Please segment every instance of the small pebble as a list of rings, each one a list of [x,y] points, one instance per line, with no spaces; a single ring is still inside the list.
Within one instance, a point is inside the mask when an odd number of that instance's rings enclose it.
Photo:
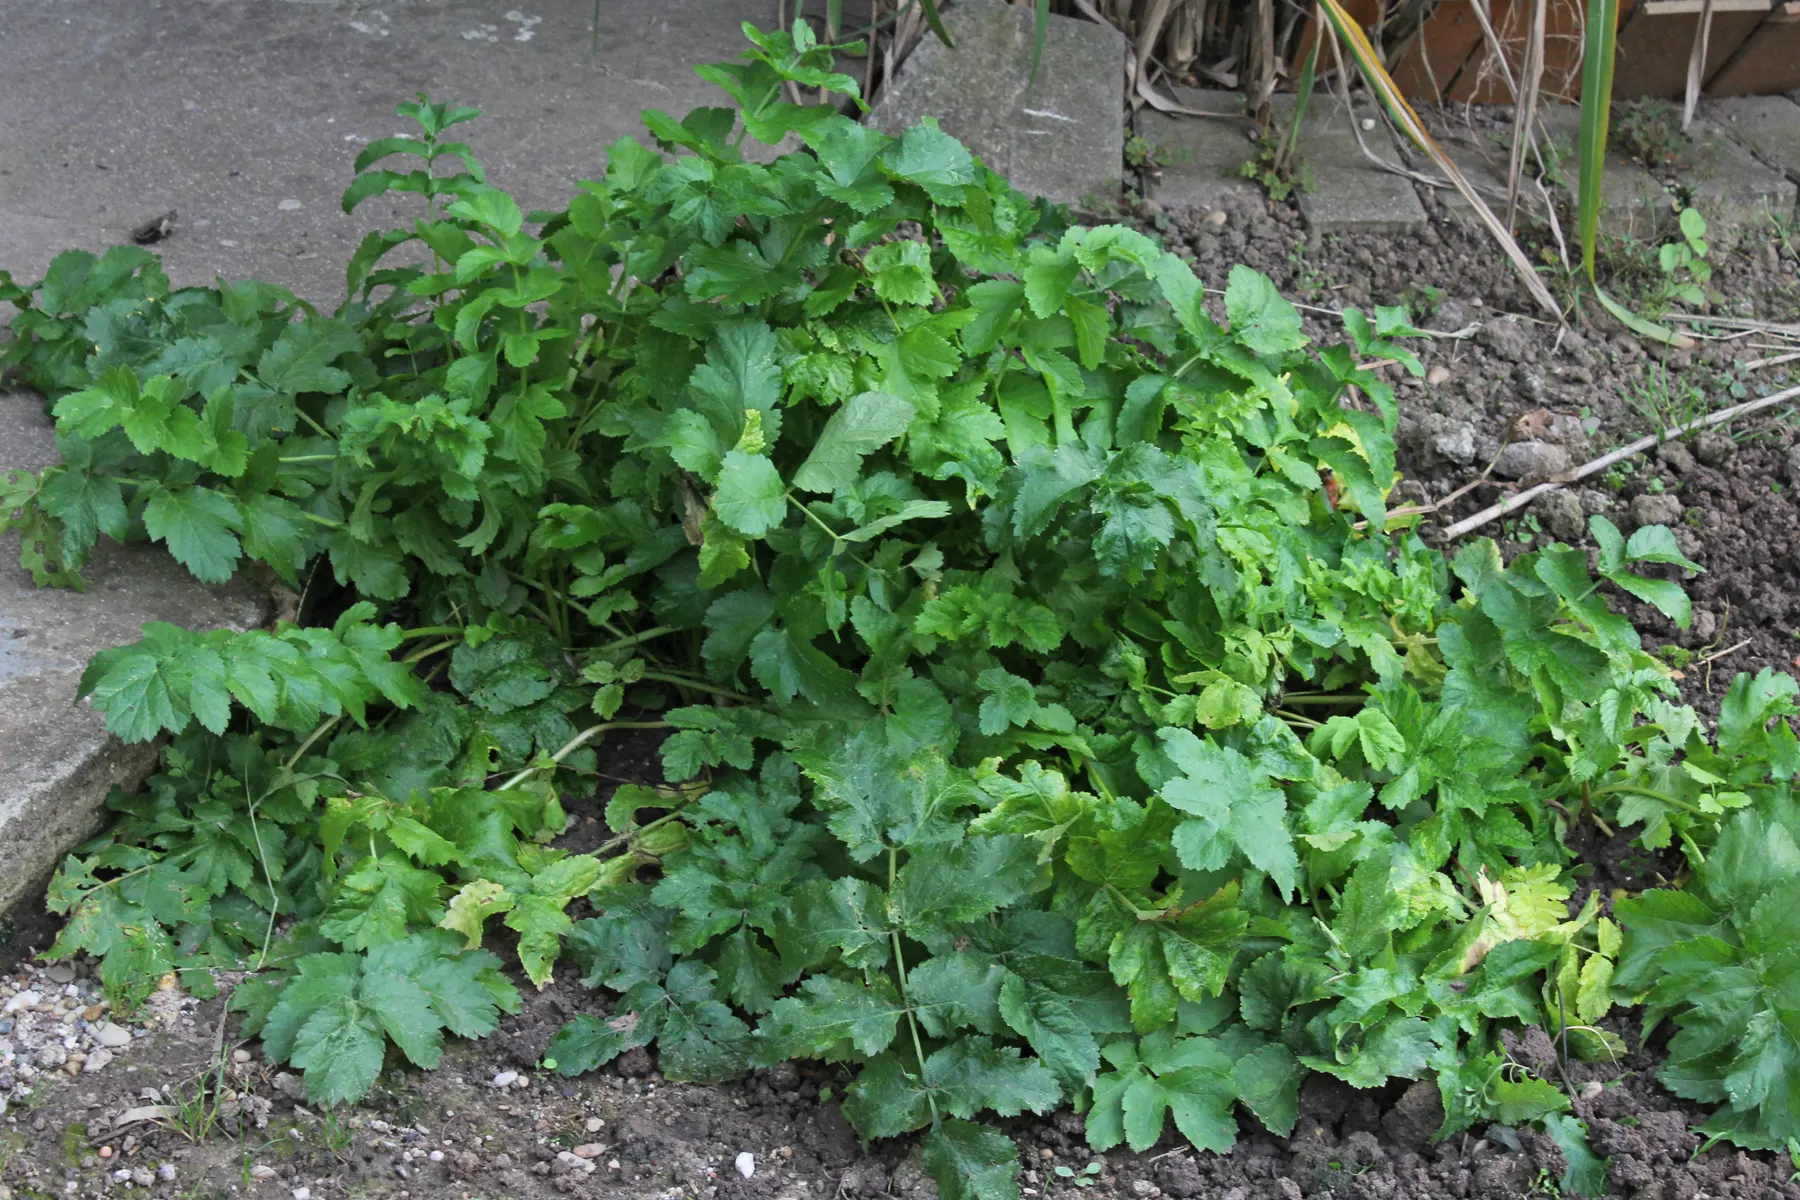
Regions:
[[[278,209],[285,212],[296,211],[300,210],[303,206],[302,202],[297,199],[287,198],[279,202]]]
[[[95,1031],[95,1037],[102,1046],[110,1048],[120,1048],[129,1044],[132,1039],[130,1031],[110,1021],[101,1025]]]
[[[1450,369],[1442,364],[1434,364],[1428,371],[1426,377],[1427,384],[1434,387],[1441,385],[1451,377]]]
[[[585,1130],[589,1133],[594,1133],[603,1128],[605,1122],[601,1119],[596,1117],[589,1117],[585,1123]]]
[[[515,1071],[508,1070],[497,1073],[492,1080],[492,1086],[498,1089],[505,1089],[519,1080],[519,1074]]]
[[[249,1063],[252,1059],[251,1052],[245,1049],[238,1049],[233,1052],[233,1061],[240,1064]]]
[[[251,1167],[249,1172],[252,1178],[259,1179],[269,1178],[275,1175],[275,1169],[263,1164],[256,1164]]]
[[[293,1200],[310,1200],[311,1195],[309,1187],[300,1187],[292,1190],[291,1193]]]
[[[103,1004],[96,1004],[84,1010],[83,1014],[83,1019],[89,1022],[99,1021],[104,1014],[106,1006]]]
[[[156,1171],[156,1175],[159,1180],[163,1182],[172,1182],[176,1177],[176,1167],[170,1163],[164,1163],[159,1166]]]
[[[434,1149],[427,1154],[429,1161],[436,1163],[441,1162],[445,1159],[444,1153],[440,1150]]]
[[[101,1147],[98,1153],[101,1159],[109,1159],[113,1156],[114,1152],[113,1148],[109,1144]]]
[[[66,963],[58,963],[46,968],[45,973],[46,977],[57,984],[68,984],[74,981],[75,975],[74,967]]]
[[[605,1149],[605,1145],[598,1143],[590,1143],[576,1146],[572,1149],[572,1153],[576,1156],[583,1159],[590,1159],[597,1158]]]
[[[1213,210],[1206,215],[1207,222],[1215,226],[1223,226],[1229,221],[1229,215],[1223,210]]]
[[[736,1156],[734,1165],[741,1177],[747,1180],[753,1178],[755,1171],[755,1159],[753,1153],[747,1152],[741,1152]]]
[[[111,1177],[114,1182],[123,1183],[129,1182],[131,1178],[131,1170],[127,1168],[120,1168],[112,1173]]]

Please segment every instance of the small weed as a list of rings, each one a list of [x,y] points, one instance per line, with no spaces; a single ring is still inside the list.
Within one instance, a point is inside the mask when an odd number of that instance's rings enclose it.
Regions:
[[[1634,385],[1627,397],[1627,402],[1652,431],[1661,432],[1687,424],[1705,413],[1709,406],[1705,391],[1695,383],[1679,376],[1671,378],[1666,364],[1660,364],[1646,381]]]
[[[1315,298],[1330,288],[1331,280],[1317,268],[1307,256],[1307,243],[1298,241],[1287,257],[1293,269],[1292,286],[1297,292],[1310,298]]]
[[[1239,166],[1239,175],[1262,186],[1272,200],[1279,202],[1286,201],[1296,188],[1309,193],[1317,189],[1309,167],[1303,160],[1295,158],[1284,167],[1279,166],[1281,139],[1272,135],[1265,135],[1257,139],[1252,156]]]
[[[1638,467],[1636,463],[1630,460],[1624,460],[1607,469],[1602,476],[1602,481],[1605,486],[1614,491],[1621,491],[1637,473]]]
[[[351,1121],[337,1110],[331,1109],[322,1113],[319,1119],[318,1128],[322,1143],[329,1153],[342,1160],[354,1141],[356,1130]]]
[[[1646,98],[1614,105],[1608,142],[1609,148],[1651,166],[1669,165],[1678,161],[1687,145],[1687,137],[1681,132],[1679,115],[1669,101]]]
[[[1558,1178],[1546,1169],[1540,1168],[1528,1189],[1528,1194],[1555,1197],[1559,1197],[1563,1194]]]
[[[1127,134],[1124,147],[1125,165],[1130,169],[1141,174],[1155,175],[1164,168],[1181,160],[1182,153],[1174,150],[1165,143],[1155,142],[1136,133]]]
[[[89,1151],[88,1130],[86,1124],[72,1123],[64,1128],[61,1140],[61,1147],[64,1159],[68,1166],[78,1166],[81,1160]]]
[[[1418,322],[1428,321],[1442,304],[1445,297],[1445,290],[1433,285],[1410,282],[1400,292],[1397,302],[1415,314]]]
[[[1665,243],[1658,249],[1658,264],[1663,274],[1667,296],[1690,306],[1703,305],[1707,300],[1707,287],[1712,275],[1712,267],[1708,259],[1710,245],[1707,239],[1707,223],[1697,209],[1687,206],[1680,211],[1679,224],[1682,240]]]
[[[226,1061],[222,1054],[209,1069],[188,1084],[174,1085],[167,1089],[169,1115],[164,1118],[166,1125],[180,1134],[191,1143],[199,1144],[219,1126],[221,1108],[226,1090]]]
[[[1656,651],[1668,662],[1670,666],[1677,670],[1685,670],[1694,657],[1692,651],[1672,643],[1663,645]]]
[[[1102,1172],[1102,1164],[1097,1161],[1091,1161],[1078,1172],[1065,1165],[1057,1165],[1053,1172],[1056,1177],[1077,1188],[1087,1188],[1093,1186],[1097,1178]]]

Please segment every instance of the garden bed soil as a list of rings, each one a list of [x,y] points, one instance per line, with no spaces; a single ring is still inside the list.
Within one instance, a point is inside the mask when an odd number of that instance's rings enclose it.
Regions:
[[[295,1082],[232,1040],[220,1001],[166,1000],[150,1009],[158,1023],[98,1073],[46,1072],[25,1097],[16,1090],[0,1131],[0,1182],[16,1196],[115,1197],[144,1179],[151,1194],[194,1198],[611,1197],[919,1198],[935,1194],[907,1138],[863,1148],[830,1099],[846,1081],[834,1067],[788,1064],[721,1087],[665,1083],[642,1049],[573,1081],[538,1069],[548,1039],[569,1016],[611,1003],[564,968],[490,1040],[450,1047],[438,1072],[391,1069],[366,1103],[349,1113],[319,1114],[294,1101]],[[1477,477],[1513,434],[1507,473],[1575,465],[1652,429],[1657,415],[1700,413],[1782,385],[1780,369],[1743,373],[1755,336],[1666,355],[1593,327],[1578,333],[1535,320],[1521,289],[1485,239],[1441,218],[1420,236],[1329,239],[1310,247],[1293,208],[1252,203],[1219,215],[1138,210],[1131,217],[1189,252],[1212,287],[1239,261],[1271,275],[1287,295],[1322,308],[1409,302],[1426,328],[1470,333],[1421,345],[1429,384],[1390,369],[1402,405],[1400,502],[1442,498]],[[1322,1196],[1375,1200],[1486,1200],[1557,1193],[1565,1161],[1543,1135],[1494,1127],[1432,1145],[1441,1114],[1432,1084],[1359,1092],[1319,1076],[1304,1087],[1299,1123],[1289,1138],[1274,1138],[1246,1119],[1240,1144],[1227,1156],[1198,1153],[1172,1138],[1148,1154],[1088,1152],[1077,1115],[1003,1122],[1025,1155],[1027,1195],[1283,1200]],[[1684,550],[1708,570],[1691,584],[1696,618],[1687,632],[1633,605],[1649,646],[1674,646],[1686,699],[1708,712],[1737,670],[1794,670],[1800,643],[1800,454],[1790,413],[1773,412],[1563,493],[1482,530],[1512,554],[1553,537],[1585,543],[1586,518],[1603,514],[1626,530],[1653,519],[1673,522]],[[1554,1046],[1536,1031],[1511,1043],[1516,1061],[1574,1090],[1596,1152],[1611,1158],[1609,1194],[1639,1200],[1800,1197],[1786,1157],[1699,1146],[1700,1111],[1655,1084],[1656,1045],[1642,1046],[1634,1020],[1613,1026],[1632,1048],[1621,1063],[1559,1065]],[[1716,251],[1715,289],[1742,316],[1800,319],[1800,284],[1792,251],[1767,235]],[[191,1093],[217,1051],[227,1060],[228,1098],[218,1131],[190,1142],[177,1116],[114,1127],[124,1112]],[[1669,864],[1641,858],[1620,841],[1585,831],[1594,887],[1649,887]],[[655,779],[651,745],[634,741],[603,753],[602,798],[614,781]],[[1519,486],[1495,474],[1455,502],[1422,537]],[[599,799],[572,807],[571,847],[600,841]],[[1307,313],[1314,337],[1337,339],[1336,318]],[[20,963],[10,987],[33,987],[42,970]],[[24,928],[14,950],[39,944]]]

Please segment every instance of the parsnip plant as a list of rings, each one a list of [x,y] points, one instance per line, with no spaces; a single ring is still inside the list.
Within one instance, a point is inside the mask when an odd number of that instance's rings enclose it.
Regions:
[[[65,254],[19,304],[5,360],[53,399],[64,465],[8,478],[4,507],[42,581],[73,586],[97,536],[158,540],[203,580],[258,562],[323,605],[332,625],[231,635],[149,627],[142,642],[97,657],[82,686],[122,738],[173,734],[158,774],[57,877],[50,900],[71,919],[55,952],[102,954],[108,988],[129,1002],[171,969],[199,988],[217,966],[256,968],[234,999],[273,1057],[300,1066],[317,1101],[355,1100],[373,1083],[390,1039],[416,1065],[435,1065],[444,1033],[482,1035],[518,1000],[494,946],[540,987],[567,956],[599,993],[549,1050],[570,1074],[649,1045],[670,1079],[717,1080],[794,1057],[845,1064],[848,1117],[866,1138],[925,1131],[923,1155],[947,1196],[1016,1196],[1015,1148],[980,1117],[1077,1107],[1094,1148],[1151,1146],[1172,1126],[1198,1147],[1228,1148],[1245,1119],[1286,1133],[1309,1070],[1367,1087],[1435,1078],[1452,1133],[1481,1120],[1547,1120],[1571,1147],[1581,1136],[1563,1093],[1502,1060],[1501,1027],[1567,1020],[1573,1049],[1603,1055],[1621,933],[1595,899],[1571,915],[1571,822],[1641,822],[1645,844],[1704,857],[1722,813],[1783,797],[1795,769],[1787,692],[1759,682],[1747,717],[1766,737],[1713,746],[1601,588],[1620,588],[1686,620],[1672,536],[1597,524],[1601,579],[1564,546],[1503,563],[1490,542],[1445,558],[1387,521],[1395,399],[1368,360],[1417,365],[1404,312],[1345,313],[1346,343],[1311,349],[1297,313],[1260,274],[1236,267],[1216,307],[1187,263],[1128,228],[1065,228],[928,122],[895,138],[782,96],[782,80],[854,94],[801,24],[706,72],[740,107],[645,115],[653,145],[625,137],[564,211],[527,217],[446,134],[472,110],[404,104],[420,133],[365,149],[345,205],[391,190],[422,197],[413,226],[370,235],[348,269],[352,300],[330,318],[263,284],[172,291],[148,253]],[[617,789],[598,851],[561,852],[562,794],[589,787],[607,731],[662,728],[663,783]],[[806,148],[752,163],[741,145],[794,134]]]

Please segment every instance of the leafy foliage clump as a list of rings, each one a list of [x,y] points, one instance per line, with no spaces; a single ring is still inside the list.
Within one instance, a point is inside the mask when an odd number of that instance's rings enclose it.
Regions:
[[[1600,588],[1620,588],[1686,621],[1672,535],[1595,523],[1601,578],[1560,545],[1504,563],[1490,542],[1446,558],[1388,520],[1396,406],[1372,358],[1418,370],[1404,311],[1346,312],[1347,343],[1316,348],[1267,278],[1236,267],[1217,303],[1184,261],[1128,228],[1065,228],[929,122],[896,138],[782,96],[784,78],[854,94],[801,24],[708,73],[740,107],[644,116],[655,147],[625,137],[564,211],[527,217],[446,134],[473,110],[404,104],[420,133],[368,146],[344,204],[396,190],[423,198],[412,227],[370,234],[347,269],[351,300],[328,318],[266,284],[173,290],[147,253],[64,254],[20,305],[4,360],[52,398],[63,465],[7,478],[3,507],[41,581],[73,586],[98,536],[156,540],[203,580],[260,562],[333,622],[233,635],[161,627],[95,660],[82,685],[121,737],[174,736],[145,792],[114,797],[115,825],[63,865],[50,902],[70,919],[55,952],[100,954],[107,987],[128,1003],[170,971],[203,988],[216,966],[259,970],[233,1000],[320,1103],[356,1099],[374,1082],[387,1044],[430,1067],[446,1033],[478,1037],[518,1001],[490,941],[541,988],[563,957],[616,1000],[558,1033],[547,1058],[570,1074],[651,1045],[670,1079],[715,1080],[795,1057],[844,1064],[847,1116],[866,1138],[926,1131],[923,1156],[948,1196],[1017,1196],[1015,1149],[977,1117],[1079,1108],[1094,1148],[1152,1146],[1167,1130],[1222,1151],[1246,1117],[1285,1134],[1310,1070],[1362,1087],[1434,1078],[1451,1134],[1479,1122],[1544,1120],[1590,1188],[1594,1170],[1566,1095],[1503,1060],[1501,1028],[1548,1023],[1580,1054],[1616,1051],[1599,1018],[1654,982],[1594,893],[1571,915],[1574,823],[1640,825],[1643,845],[1705,862],[1727,812],[1778,813],[1796,768],[1786,691],[1760,678],[1715,746]],[[664,787],[620,786],[605,812],[612,840],[582,855],[555,848],[567,791],[591,786],[597,740],[622,726],[660,729]],[[741,146],[793,136],[806,148],[758,163]]]

